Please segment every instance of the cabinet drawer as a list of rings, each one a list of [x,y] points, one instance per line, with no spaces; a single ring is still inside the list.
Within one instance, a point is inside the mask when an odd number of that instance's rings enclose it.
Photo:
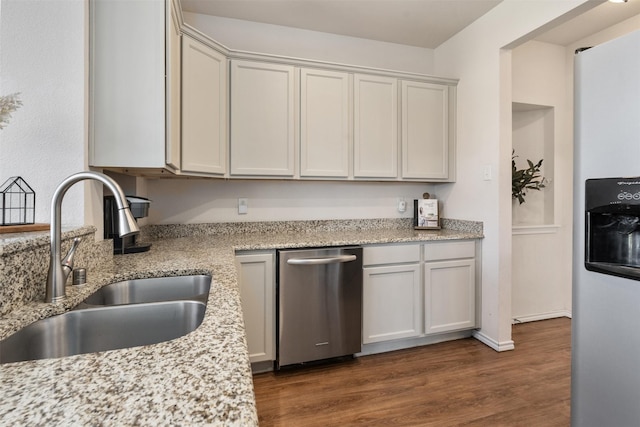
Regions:
[[[417,243],[413,245],[395,245],[373,246],[368,246],[363,248],[363,265],[369,265],[390,264],[399,263],[420,262],[420,247]]]
[[[429,261],[466,258],[475,258],[475,241],[471,240],[469,241],[460,241],[440,242],[428,243],[424,245],[424,255],[425,261]]]

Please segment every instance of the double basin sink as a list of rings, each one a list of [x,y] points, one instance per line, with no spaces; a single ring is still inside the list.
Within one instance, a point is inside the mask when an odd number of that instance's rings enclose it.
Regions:
[[[72,311],[34,322],[0,342],[0,364],[29,360],[52,358],[154,344],[178,338],[195,330],[203,321],[212,277],[206,275],[181,276],[139,279],[119,282],[104,286],[87,298]]]

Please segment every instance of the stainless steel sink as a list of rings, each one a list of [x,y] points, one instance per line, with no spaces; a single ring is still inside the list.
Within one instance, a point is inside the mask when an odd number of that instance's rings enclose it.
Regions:
[[[35,322],[22,329],[0,342],[0,363],[7,363],[28,360],[52,358],[153,344],[171,340],[185,335],[195,330],[203,321],[206,305],[197,301],[172,301],[155,303],[101,307],[72,311]]]
[[[86,299],[78,308],[83,308],[87,305],[112,305],[146,303],[153,302],[179,300],[196,300],[206,303],[208,297],[211,281],[211,276],[205,275],[183,276],[150,278],[123,281],[104,286]]]

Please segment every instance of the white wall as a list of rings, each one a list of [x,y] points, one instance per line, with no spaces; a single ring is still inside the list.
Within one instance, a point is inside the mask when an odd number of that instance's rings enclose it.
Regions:
[[[371,183],[316,181],[295,182],[291,181],[162,180],[148,180],[148,197],[153,200],[148,223],[196,223],[238,221],[251,221],[412,217],[412,200],[420,197],[426,191],[439,195],[432,185],[403,183]],[[183,16],[187,23],[231,49],[293,57],[427,74],[432,74],[433,50],[427,49],[245,21],[188,13]],[[241,196],[249,199],[249,214],[237,215],[237,200]],[[397,198],[411,202],[405,214],[397,211]],[[443,214],[449,218],[445,204]]]
[[[458,183],[449,187],[446,196],[449,217],[476,219],[484,222],[482,273],[482,328],[477,337],[498,350],[513,348],[511,337],[511,142],[511,52],[501,49],[578,6],[585,1],[522,2],[515,0],[506,0],[435,50],[435,73],[460,78],[458,89]],[[483,181],[483,168],[488,165],[493,169],[493,180]]]
[[[512,54],[513,90],[513,102],[553,107],[553,151],[545,150],[544,140],[536,141],[540,153],[545,153],[545,162],[554,169],[544,175],[553,177],[551,184],[540,192],[529,191],[525,205],[514,204],[514,218],[522,217],[527,213],[525,208],[544,209],[544,203],[535,203],[545,196],[555,196],[553,221],[546,221],[547,226],[555,223],[556,227],[518,227],[514,230],[512,246],[512,317],[521,321],[536,320],[570,315],[571,309],[572,212],[573,144],[571,131],[573,124],[571,110],[572,84],[566,80],[566,49],[562,46],[534,41],[530,41],[514,49]],[[523,149],[518,152],[521,156],[529,156],[537,150],[527,151]],[[540,157],[532,158],[536,162]],[[513,147],[517,146],[514,138]]]
[[[425,191],[434,193],[430,185],[420,184],[300,181],[296,182],[274,181],[167,180],[148,180],[148,196],[153,202],[150,209],[149,223],[203,223],[249,221],[304,220],[333,219],[386,218],[413,217],[413,199],[420,198]],[[238,197],[248,198],[248,214],[239,215],[237,211]],[[398,198],[404,198],[407,202],[407,209],[404,214],[397,211]]]
[[[229,48],[236,50],[318,60],[353,65],[357,65],[419,73],[431,74],[433,69],[433,50],[429,49],[332,34],[240,20],[185,12],[183,15],[185,22]]]
[[[556,125],[555,142],[555,179],[553,185],[555,192],[555,214],[557,229],[550,228],[551,234],[536,234],[536,230],[529,230],[529,234],[518,234],[513,236],[512,314],[514,318],[521,320],[534,320],[571,314],[572,309],[571,274],[570,261],[572,253],[572,212],[573,178],[573,67],[576,48],[600,44],[640,29],[640,14],[598,33],[564,47],[538,42],[529,42],[515,49],[513,54],[514,92],[514,101],[555,106]]]
[[[512,313],[514,318],[521,320],[534,320],[562,315],[570,315],[572,310],[571,275],[570,260],[573,249],[571,244],[572,218],[573,170],[573,67],[576,48],[597,45],[640,29],[640,14],[608,28],[564,47],[538,42],[529,42],[515,49],[513,53],[513,101],[519,102],[554,105],[556,118],[555,181],[553,185],[555,192],[555,214],[557,229],[549,228],[552,234],[536,234],[534,229],[527,234],[513,235]],[[565,78],[558,78],[562,72]]]
[[[59,1],[33,0],[28,1],[12,0],[2,0],[0,12],[0,94],[19,92],[24,105],[15,113],[9,125],[0,132],[0,182],[17,175],[23,177],[36,192],[36,222],[49,223],[51,198],[57,184],[70,174],[86,169],[85,106],[85,2],[81,0]],[[72,225],[83,225],[85,216],[84,189],[82,185],[75,185],[64,198],[62,223]]]

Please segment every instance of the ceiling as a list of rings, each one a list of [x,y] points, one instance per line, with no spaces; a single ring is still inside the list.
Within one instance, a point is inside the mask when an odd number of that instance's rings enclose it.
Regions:
[[[183,11],[278,25],[401,44],[429,48],[435,48],[501,2],[503,0],[181,0]]]
[[[183,11],[304,29],[433,49],[499,4],[503,0],[181,0]],[[640,0],[630,0],[626,3],[618,4],[605,2],[545,33],[536,37],[537,40],[565,46],[640,13]]]
[[[536,37],[536,40],[565,46],[612,26],[640,13],[640,0],[628,0],[628,3],[619,3],[605,2],[587,11],[567,22]]]

